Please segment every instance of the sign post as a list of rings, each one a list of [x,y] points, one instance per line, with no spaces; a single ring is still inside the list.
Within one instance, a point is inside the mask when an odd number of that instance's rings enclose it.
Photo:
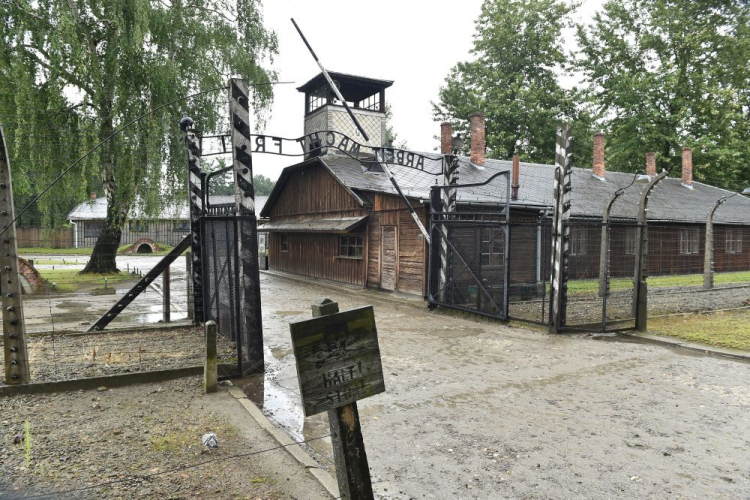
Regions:
[[[374,498],[356,401],[385,391],[375,320],[372,305],[340,313],[337,303],[325,298],[312,305],[314,319],[290,324],[294,352],[296,359],[299,382],[305,416],[310,416],[327,410],[340,495],[341,499],[366,500]]]

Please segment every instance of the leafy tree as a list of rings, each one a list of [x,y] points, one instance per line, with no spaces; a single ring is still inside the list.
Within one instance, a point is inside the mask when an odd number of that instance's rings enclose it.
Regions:
[[[694,147],[694,177],[734,189],[750,182],[750,172],[746,167],[750,154],[750,144],[747,139],[750,128],[750,68],[747,64],[747,56],[750,52],[750,6],[742,0],[612,0],[607,2],[589,27],[578,27],[578,34],[582,55],[579,66],[588,82],[590,102],[596,107],[598,121],[608,134],[608,163],[613,169],[626,171],[642,167],[644,152],[656,150],[661,167],[672,167],[678,176],[682,146]]]
[[[261,174],[256,174],[258,175],[253,175],[254,191],[256,195],[265,196],[269,196],[275,185],[275,181]]]
[[[452,121],[455,130],[462,133],[469,143],[467,119],[472,112],[481,111],[487,116],[486,141],[490,157],[509,158],[516,154],[526,161],[550,163],[554,161],[556,128],[560,120],[577,118],[571,93],[564,90],[558,82],[557,74],[568,66],[561,31],[570,24],[569,17],[572,7],[562,0],[485,0],[476,27],[472,52],[474,60],[462,62],[452,68],[439,93],[439,104],[433,103],[433,114],[436,121]]]
[[[209,191],[209,195],[235,196],[234,185],[234,175],[232,170],[224,174],[213,177],[210,182]],[[275,182],[261,174],[253,174],[253,180],[254,194],[258,196],[268,196],[273,189]],[[209,170],[219,170],[228,166],[225,159],[221,158],[216,161],[216,167]]]
[[[393,113],[391,105],[388,103],[386,103],[385,118],[386,116],[386,144],[390,144],[394,147],[400,149],[408,149],[408,145],[406,140],[399,140],[398,135],[395,131],[391,123],[390,123],[393,117]]]
[[[123,226],[134,203],[142,204],[146,213],[154,214],[164,205],[185,198],[186,154],[182,135],[176,125],[183,113],[193,116],[201,130],[217,129],[226,111],[226,90],[212,92],[157,110],[159,106],[192,93],[223,87],[230,75],[238,75],[250,83],[266,84],[277,76],[261,65],[278,51],[275,34],[263,28],[259,0],[14,0],[0,3],[0,61],[0,112],[11,125],[15,183],[24,192],[40,191],[73,158],[110,135],[119,127],[142,114],[148,115],[104,144],[99,151],[52,190],[43,208],[49,213],[72,196],[80,196],[100,184],[107,200],[107,218],[85,272],[116,272],[115,257]],[[272,99],[271,86],[257,86],[253,93],[253,106],[260,118]]]

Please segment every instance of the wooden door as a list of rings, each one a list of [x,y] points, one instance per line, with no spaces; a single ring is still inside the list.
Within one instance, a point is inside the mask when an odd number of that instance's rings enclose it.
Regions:
[[[397,263],[398,259],[397,250],[397,226],[382,226],[382,240],[381,263],[381,288],[388,290],[396,290],[397,270]]]

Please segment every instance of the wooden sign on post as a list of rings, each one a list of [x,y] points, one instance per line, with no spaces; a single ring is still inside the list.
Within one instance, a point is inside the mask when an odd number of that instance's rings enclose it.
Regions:
[[[290,324],[305,415],[309,416],[327,410],[331,434],[340,498],[344,500],[373,500],[374,497],[356,401],[385,391],[373,310],[371,306],[339,313],[338,304],[326,298],[312,305],[314,319]]]
[[[385,388],[373,309],[372,305],[344,312],[320,316],[313,319],[290,324],[292,339],[305,415],[309,416],[329,410],[384,392]],[[324,307],[328,304],[323,304],[316,307]]]

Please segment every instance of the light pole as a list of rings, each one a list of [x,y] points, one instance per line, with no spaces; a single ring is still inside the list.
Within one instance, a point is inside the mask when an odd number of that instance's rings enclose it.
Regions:
[[[714,274],[714,264],[713,253],[714,249],[713,240],[713,218],[716,211],[721,205],[729,199],[739,194],[744,195],[750,195],[750,186],[742,191],[722,197],[717,200],[709,211],[706,220],[705,242],[704,263],[704,270],[703,289],[709,289],[713,288]]]
[[[641,194],[636,229],[637,233],[638,249],[635,256],[633,309],[637,331],[644,332],[647,330],[647,308],[648,304],[647,293],[647,272],[646,265],[647,243],[647,219],[646,215],[649,197],[651,192],[659,182],[668,176],[669,170],[665,169],[650,181]],[[650,176],[637,176],[642,180],[650,179]]]

